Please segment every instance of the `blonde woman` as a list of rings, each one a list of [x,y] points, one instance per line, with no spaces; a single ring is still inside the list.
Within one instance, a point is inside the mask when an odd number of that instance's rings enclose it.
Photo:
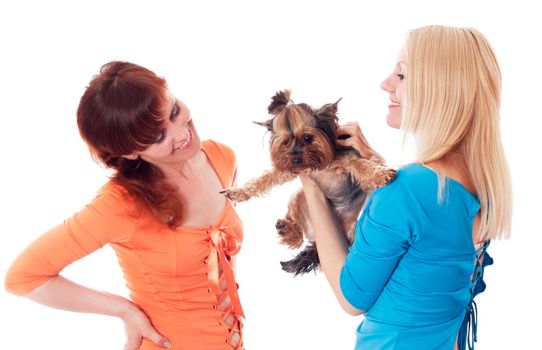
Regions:
[[[474,347],[476,325],[474,296],[486,288],[482,278],[484,266],[493,262],[486,251],[490,239],[509,238],[512,206],[509,173],[501,142],[499,126],[499,111],[501,84],[500,70],[493,51],[485,37],[474,29],[431,26],[410,31],[392,74],[383,81],[382,87],[389,95],[391,100],[387,122],[391,127],[405,130],[405,136],[413,138],[417,151],[416,162],[400,168],[394,181],[373,193],[358,222],[355,241],[351,248],[346,244],[323,195],[308,176],[301,177],[308,202],[322,268],[343,310],[353,315],[366,314],[357,331],[356,349],[461,349]],[[367,157],[374,154],[356,123],[342,127],[341,133],[351,135],[341,144],[353,147]]]

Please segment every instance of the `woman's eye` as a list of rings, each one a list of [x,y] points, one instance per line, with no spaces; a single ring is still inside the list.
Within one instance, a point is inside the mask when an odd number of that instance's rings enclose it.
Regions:
[[[402,80],[404,79],[404,74],[397,74],[397,75],[401,81]]]
[[[172,119],[173,119],[178,116],[180,109],[175,103],[174,108],[172,115]]]
[[[164,140],[165,136],[165,131],[162,131],[156,138],[154,142],[155,143],[160,143]]]
[[[180,113],[180,108],[178,104],[176,103],[174,103],[169,117],[170,121],[174,121]]]

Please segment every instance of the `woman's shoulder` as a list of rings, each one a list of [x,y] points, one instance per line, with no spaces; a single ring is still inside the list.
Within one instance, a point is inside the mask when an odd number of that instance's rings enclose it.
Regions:
[[[110,208],[110,214],[116,214],[120,213],[124,214],[133,212],[140,207],[136,204],[137,202],[124,186],[113,181],[114,180],[109,180],[97,191],[95,196],[92,201],[88,205],[93,207],[106,208]]]
[[[389,211],[390,208],[397,212],[410,216],[415,214],[414,208],[418,206],[417,204],[423,196],[419,194],[427,191],[429,187],[432,187],[430,174],[421,169],[419,164],[413,163],[400,167],[398,170],[395,179],[383,187],[376,189],[371,197],[371,208],[376,212],[380,210]]]
[[[100,198],[108,200],[119,200],[126,199],[130,196],[128,190],[122,185],[117,183],[112,180],[109,180],[103,185],[98,190],[96,194],[96,198]]]
[[[426,184],[428,179],[427,174],[421,169],[419,164],[412,163],[399,168],[394,179],[389,183],[375,191],[376,195],[389,197],[404,196],[414,187]]]
[[[393,195],[398,196],[403,195],[407,195],[412,192],[422,192],[433,191],[438,180],[431,171],[422,165],[417,163],[412,163],[400,167],[397,172],[395,179],[388,184],[382,187],[379,191],[388,195]]]
[[[235,154],[233,150],[228,146],[222,143],[211,139],[202,141],[202,147],[207,154],[211,156],[219,155],[228,160],[235,162]]]
[[[412,184],[425,183],[427,179],[432,177],[431,171],[423,165],[416,163],[411,163],[401,166],[398,170],[398,177],[404,185]]]

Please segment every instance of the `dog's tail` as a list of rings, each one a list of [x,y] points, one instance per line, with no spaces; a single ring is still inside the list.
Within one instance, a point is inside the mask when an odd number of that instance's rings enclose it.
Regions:
[[[281,262],[282,269],[287,272],[292,273],[296,276],[310,272],[316,270],[319,266],[320,263],[319,258],[317,251],[316,244],[312,242],[306,246],[296,257],[291,260]]]

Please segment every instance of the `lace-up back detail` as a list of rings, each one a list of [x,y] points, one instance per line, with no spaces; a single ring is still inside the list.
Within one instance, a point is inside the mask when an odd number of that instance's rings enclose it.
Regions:
[[[486,285],[483,279],[485,266],[492,265],[494,261],[486,251],[491,241],[487,241],[480,246],[477,251],[472,278],[471,299],[466,308],[466,314],[458,334],[457,345],[458,343],[458,350],[474,349],[474,343],[477,342],[477,325],[478,321],[477,316],[478,311],[476,303],[474,299],[476,295],[485,291]]]

